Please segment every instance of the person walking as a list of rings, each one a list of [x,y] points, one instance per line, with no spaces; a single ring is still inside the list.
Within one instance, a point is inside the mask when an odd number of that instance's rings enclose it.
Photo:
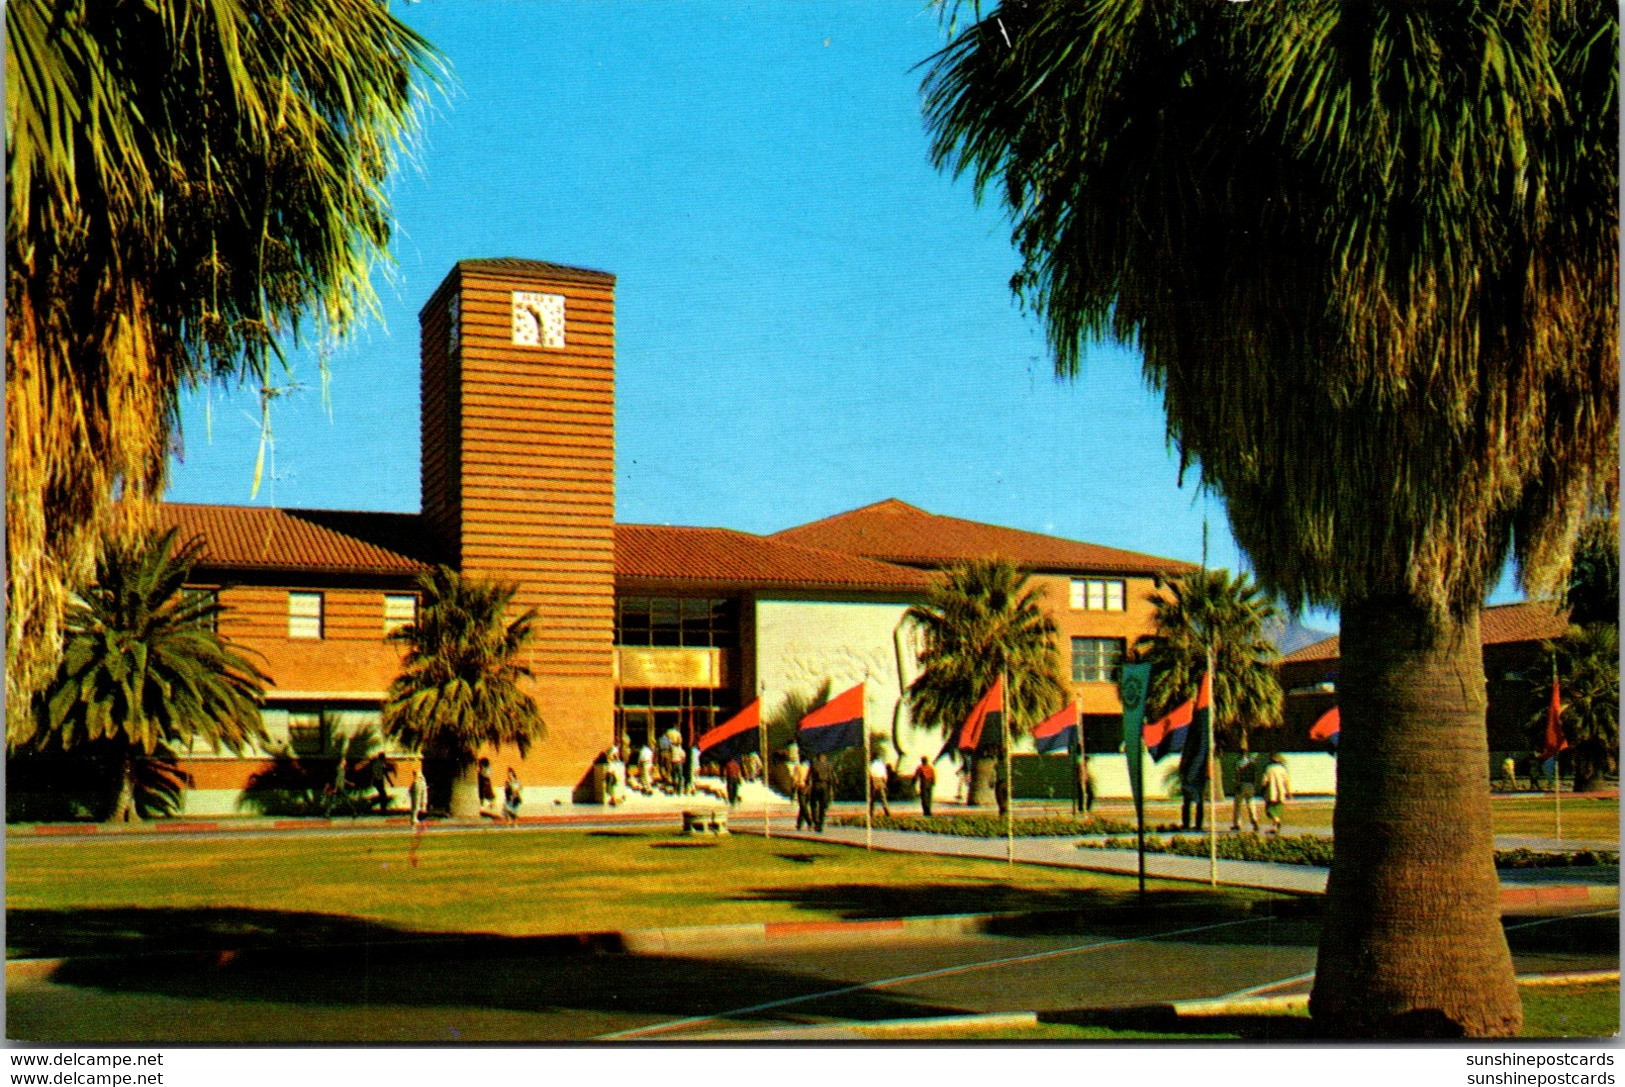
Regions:
[[[1245,810],[1253,833],[1257,832],[1260,828],[1257,810],[1256,797],[1259,781],[1259,757],[1243,751],[1237,766],[1231,832],[1240,832],[1242,814]]]
[[[1269,764],[1263,774],[1261,786],[1265,803],[1265,815],[1272,823],[1271,834],[1279,835],[1286,801],[1291,797],[1290,783],[1283,756],[1278,752],[1271,756]]]
[[[870,764],[868,770],[870,781],[869,812],[872,817],[876,800],[880,803],[887,817],[891,816],[887,794],[890,780],[890,769],[883,756],[877,754]]]
[[[507,773],[504,788],[503,812],[505,819],[511,822],[517,822],[519,810],[522,804],[522,787],[515,768],[509,767]]]
[[[388,790],[394,783],[394,766],[383,753],[374,756],[370,766],[371,783],[375,791],[375,799],[380,815],[389,812],[391,800]]]
[[[928,758],[922,756],[913,777],[920,800],[923,816],[929,819],[932,815],[932,806],[936,781],[936,773]]]
[[[695,792],[700,771],[701,752],[697,743],[688,747],[685,781],[685,794],[691,795]]]
[[[626,770],[618,745],[612,745],[606,755],[604,779],[604,804],[613,807],[620,803],[620,791],[624,781]]]
[[[826,754],[819,754],[813,764],[809,778],[809,803],[813,829],[818,833],[823,834],[827,811],[833,796],[834,786],[832,766]]]
[[[1076,813],[1087,814],[1091,812],[1095,796],[1095,786],[1087,753],[1076,756],[1075,771],[1076,775],[1074,805]]]
[[[426,779],[420,766],[409,785],[409,796],[413,826],[421,823],[426,814],[428,798],[428,789]]]
[[[798,831],[813,824],[810,802],[810,790],[811,764],[799,760],[791,764],[793,792],[797,803],[797,814],[796,827]]]
[[[742,777],[742,769],[739,759],[733,758],[728,761],[724,769],[724,778],[726,786],[727,802],[730,808],[737,806],[739,799],[740,784]]]
[[[496,796],[489,758],[481,757],[478,763],[478,797],[481,814],[494,814],[494,808]]]
[[[639,781],[639,789],[646,795],[652,793],[654,786],[654,751],[646,740],[641,747],[638,753]]]

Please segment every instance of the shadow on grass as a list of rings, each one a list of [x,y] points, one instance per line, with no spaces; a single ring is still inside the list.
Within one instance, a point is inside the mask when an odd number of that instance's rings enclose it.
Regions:
[[[614,934],[583,937],[507,937],[491,935],[418,933],[348,917],[308,913],[222,909],[11,911],[11,940],[32,954],[122,950],[164,953],[70,959],[49,978],[53,985],[185,1000],[272,1002],[330,1008],[378,1006],[457,1007],[547,1013],[593,1012],[676,1018],[707,1015],[839,989],[857,979],[808,975],[770,965],[716,958],[622,954]],[[884,1019],[961,1014],[967,1009],[880,992],[852,992],[813,1004],[818,1014],[861,1019]]]
[[[995,880],[898,885],[853,883],[751,889],[736,900],[787,903],[808,911],[854,920],[960,914],[1013,913],[1076,917],[1093,926],[1120,924],[1162,925],[1188,922],[1193,925],[1265,917],[1288,921],[1315,921],[1319,915],[1319,901],[1310,897],[1245,898],[1219,891],[1176,889],[1150,890],[1142,900],[1136,891],[1093,888],[1032,888]],[[805,854],[780,854],[785,859],[809,864],[814,857]]]

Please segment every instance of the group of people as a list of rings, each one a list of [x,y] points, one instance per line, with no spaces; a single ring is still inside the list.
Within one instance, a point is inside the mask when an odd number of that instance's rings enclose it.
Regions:
[[[1264,814],[1271,824],[1270,834],[1279,835],[1286,803],[1291,797],[1291,787],[1283,756],[1279,752],[1268,757],[1244,753],[1237,767],[1233,806],[1231,832],[1239,832],[1244,813],[1254,833],[1260,829],[1256,800],[1262,795],[1264,802]],[[1199,821],[1196,829],[1201,829]]]
[[[517,821],[519,810],[522,804],[522,786],[514,767],[508,768],[502,796],[502,806],[499,814],[496,807],[497,801],[490,760],[483,757],[478,762],[478,786],[480,811],[482,815],[498,816],[507,821]]]
[[[817,833],[823,833],[828,809],[834,798],[835,786],[833,768],[827,754],[819,754],[811,763],[799,761],[791,763],[792,785],[798,808],[796,830],[810,827]]]

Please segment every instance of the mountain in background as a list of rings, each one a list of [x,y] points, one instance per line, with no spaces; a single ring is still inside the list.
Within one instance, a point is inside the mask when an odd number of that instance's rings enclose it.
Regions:
[[[1289,616],[1283,614],[1264,626],[1264,634],[1275,646],[1280,655],[1284,656],[1304,647],[1333,636],[1331,632],[1309,627]]]

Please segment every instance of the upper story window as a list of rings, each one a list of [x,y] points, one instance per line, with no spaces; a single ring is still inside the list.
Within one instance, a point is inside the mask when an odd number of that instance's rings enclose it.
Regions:
[[[1119,669],[1126,650],[1126,640],[1119,638],[1099,638],[1073,637],[1072,641],[1072,677],[1074,682],[1116,682],[1119,677]]]
[[[712,598],[622,597],[617,602],[615,641],[617,646],[640,647],[731,648],[737,644],[737,606],[733,600]]]
[[[218,632],[218,611],[213,609],[218,602],[218,591],[214,589],[187,587],[181,590],[183,605],[186,609],[199,608],[210,608],[207,612],[196,617],[193,622],[197,627],[213,632]]]
[[[1070,593],[1070,606],[1075,610],[1108,611],[1124,611],[1126,607],[1126,582],[1120,579],[1072,579]]]
[[[386,635],[416,621],[417,597],[412,594],[384,594],[383,630]]]
[[[323,639],[324,594],[317,592],[290,592],[288,598],[288,637],[294,639]]]

